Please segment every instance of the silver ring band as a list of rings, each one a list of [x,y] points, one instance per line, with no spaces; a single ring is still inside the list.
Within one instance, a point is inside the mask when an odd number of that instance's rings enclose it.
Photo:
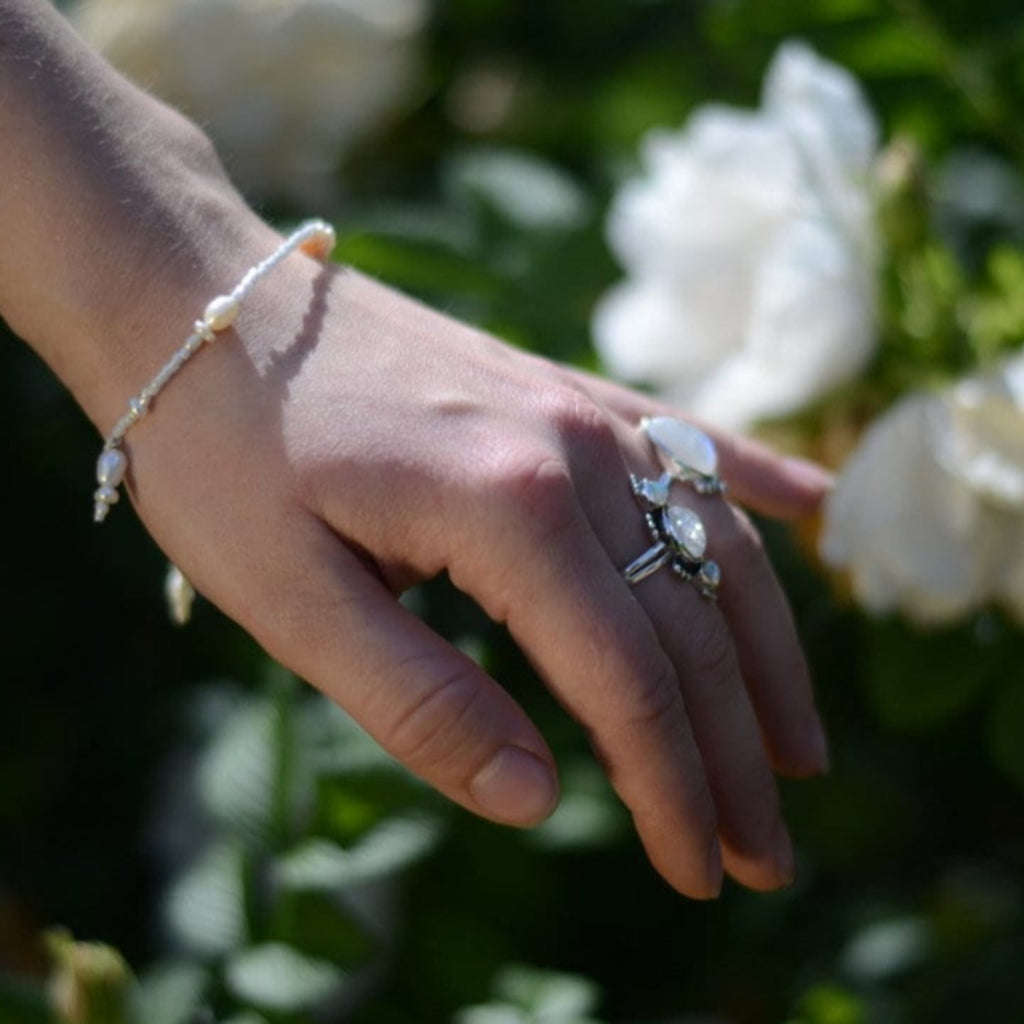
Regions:
[[[638,584],[665,566],[696,587],[703,596],[715,600],[722,573],[717,563],[703,558],[707,541],[704,525],[697,513],[687,507],[669,504],[669,492],[673,476],[667,473],[656,481],[631,476],[631,483],[634,494],[644,510],[646,523],[654,544],[635,559],[622,572],[623,579],[631,586]]]

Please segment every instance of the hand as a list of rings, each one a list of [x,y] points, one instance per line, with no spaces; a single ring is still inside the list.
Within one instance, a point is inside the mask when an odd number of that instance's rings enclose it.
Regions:
[[[538,730],[500,686],[408,612],[396,598],[405,588],[444,571],[512,634],[556,696],[584,724],[656,867],[679,891],[703,898],[718,892],[723,868],[748,887],[771,888],[792,877],[792,854],[771,771],[803,776],[823,769],[827,753],[805,666],[785,602],[749,520],[723,499],[687,496],[707,526],[711,554],[724,573],[717,606],[665,571],[630,589],[620,570],[652,543],[629,486],[628,474],[655,475],[654,455],[635,427],[640,416],[665,412],[649,399],[522,354],[361,277],[296,256],[279,266],[251,295],[236,326],[189,364],[127,438],[132,494],[154,537],[196,585],[282,661],[344,707],[399,759],[461,805],[494,820],[525,826],[543,819],[556,801],[555,764]],[[0,148],[0,315],[49,362],[105,434],[178,345],[207,301],[274,249],[278,241],[231,189],[207,140],[189,123],[117,77],[41,0],[13,0],[0,7],[0,135],[19,144]],[[763,511],[787,516],[813,510],[827,486],[822,475],[744,442],[719,437],[721,468],[735,497]]]
[[[771,770],[805,776],[825,769],[825,743],[791,618],[753,526],[731,503],[681,489],[677,499],[698,509],[724,576],[717,605],[665,570],[631,589],[619,573],[651,540],[629,485],[629,472],[657,476],[655,456],[636,426],[640,417],[669,411],[643,396],[529,356],[429,310],[355,273],[295,257],[263,282],[235,326],[173,383],[130,436],[133,495],[152,534],[199,589],[254,635],[268,651],[346,709],[397,758],[463,807],[496,821],[525,826],[543,820],[557,801],[554,759],[536,728],[499,684],[405,609],[396,598],[404,589],[444,571],[514,637],[551,690],[586,729],[656,868],[678,891],[702,898],[718,893],[723,868],[744,885],[760,889],[787,883],[794,869]],[[823,474],[746,442],[718,436],[722,471],[734,496],[765,512],[789,516],[814,510],[827,484]]]

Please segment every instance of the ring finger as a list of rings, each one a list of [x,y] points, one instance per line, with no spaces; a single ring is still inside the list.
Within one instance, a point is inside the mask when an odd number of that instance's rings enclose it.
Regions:
[[[757,608],[759,596],[767,602],[780,601],[779,593],[765,589],[763,572],[753,573],[741,583],[760,592],[739,604],[731,598],[741,582],[730,573],[758,559],[758,551],[748,551],[749,537],[735,511],[720,498],[699,495],[690,487],[676,482],[670,489],[667,506],[696,513],[707,539],[707,555],[721,564],[722,607],[702,594],[699,578],[688,583],[668,564],[633,586],[633,592],[653,624],[660,643],[675,668],[687,712],[704,765],[714,802],[726,870],[741,883],[756,889],[773,888],[792,880],[793,850],[781,816],[777,792],[764,747],[761,730],[745,683],[728,613],[737,607],[741,615]],[[640,552],[658,546],[625,478],[620,486],[606,486],[582,499],[592,514],[595,529],[614,563],[620,568],[632,562]],[[622,441],[627,460],[653,481],[661,473],[642,434],[630,432]],[[678,518],[700,532],[691,514]]]

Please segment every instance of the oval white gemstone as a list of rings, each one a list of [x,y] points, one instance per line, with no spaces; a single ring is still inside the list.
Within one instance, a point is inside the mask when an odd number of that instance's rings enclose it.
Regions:
[[[693,471],[705,477],[717,474],[717,453],[713,441],[704,433],[692,425],[670,417],[655,417],[643,420],[643,428],[647,436],[670,467]]]
[[[115,488],[119,486],[124,478],[127,467],[127,458],[124,453],[115,448],[103,450],[97,461],[97,481],[107,487]]]
[[[696,560],[702,559],[707,543],[705,528],[699,516],[690,509],[678,506],[671,506],[666,510],[665,521],[666,529],[671,538],[687,555]]]

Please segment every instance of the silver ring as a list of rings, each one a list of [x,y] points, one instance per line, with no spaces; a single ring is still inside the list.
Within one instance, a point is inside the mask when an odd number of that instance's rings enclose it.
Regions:
[[[710,437],[689,423],[669,417],[660,416],[651,418],[645,417],[640,421],[640,428],[655,449],[666,472],[674,479],[691,486],[701,495],[722,495],[726,490],[726,485],[718,475],[718,459],[716,447]]]
[[[655,543],[632,562],[621,573],[628,585],[636,585],[663,567],[668,566],[678,575],[696,587],[703,596],[715,600],[722,573],[717,563],[703,558],[707,543],[706,532],[702,521],[695,511],[683,506],[669,504],[669,492],[674,476],[667,471],[658,481],[634,477],[630,478],[633,491],[644,510],[646,524]]]

